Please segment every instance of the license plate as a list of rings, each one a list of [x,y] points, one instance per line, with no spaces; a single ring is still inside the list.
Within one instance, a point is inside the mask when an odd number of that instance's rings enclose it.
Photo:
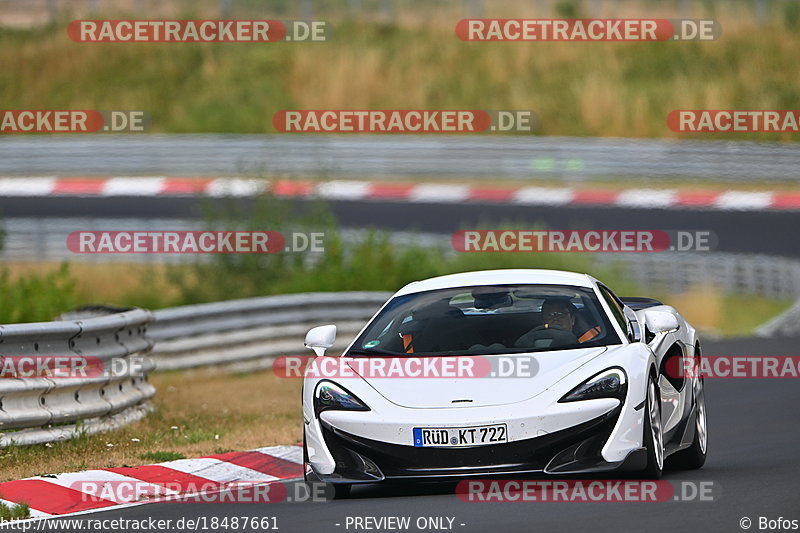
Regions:
[[[494,424],[496,425],[456,428],[413,428],[414,447],[459,447],[483,445],[508,442],[506,424]]]

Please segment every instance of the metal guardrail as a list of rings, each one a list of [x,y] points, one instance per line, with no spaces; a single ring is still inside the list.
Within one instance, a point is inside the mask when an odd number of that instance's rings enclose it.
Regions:
[[[709,252],[612,253],[594,254],[598,265],[620,264],[631,279],[645,287],[663,291],[680,292],[698,285],[711,284],[731,293],[759,295],[771,298],[800,298],[800,260],[795,258],[713,251]],[[5,221],[6,237],[4,249],[0,250],[0,260],[25,261],[62,261],[107,262],[114,261],[160,263],[196,262],[197,256],[186,254],[75,254],[66,247],[67,236],[72,229],[112,231],[159,229],[184,230],[201,230],[205,228],[200,222],[186,219],[130,219],[92,218],[80,219],[60,218],[18,219],[12,218]],[[414,233],[392,232],[389,239],[397,246],[416,246],[437,248],[447,253],[454,253],[450,235],[431,233]],[[358,242],[368,232],[360,230],[342,230],[347,242]],[[531,256],[531,266],[535,267],[535,257]]]
[[[525,180],[552,179],[571,181],[588,181],[600,179],[688,179],[756,181],[762,179],[790,182],[800,181],[800,150],[790,143],[559,137],[480,135],[316,135],[312,134],[258,135],[194,135],[6,136],[0,146],[0,175],[16,176],[55,175],[133,175],[212,176],[280,174],[286,176],[345,176],[352,178],[430,177],[458,179],[494,177]]]
[[[204,222],[195,220],[170,218],[114,218],[25,217],[0,219],[0,227],[5,233],[0,253],[0,261],[75,262],[91,262],[100,263],[115,262],[166,263],[183,263],[196,261],[198,256],[190,254],[79,254],[70,250],[67,245],[67,238],[72,231],[129,231],[135,228],[138,231],[163,231],[166,227],[171,231],[191,231],[208,229]]]
[[[337,348],[345,345],[388,298],[391,293],[373,292],[297,294],[236,300],[163,309],[153,312],[137,308],[116,313],[114,309],[96,308],[67,313],[61,321],[0,326],[0,365],[7,358],[73,356],[95,358],[108,367],[113,360],[141,358],[141,373],[132,376],[129,372],[89,374],[85,377],[13,377],[0,379],[0,446],[36,444],[68,439],[83,434],[109,430],[140,419],[150,409],[146,401],[156,393],[154,387],[147,382],[147,374],[155,369],[170,370],[212,365],[268,366],[277,355],[305,353],[301,341],[308,328],[333,321],[339,326]]]
[[[122,425],[141,418],[148,409],[146,402],[156,391],[147,381],[146,375],[154,368],[154,363],[146,356],[153,343],[147,335],[147,328],[153,314],[141,308],[100,317],[40,323],[0,325],[0,364],[8,358],[31,357],[39,358],[73,356],[96,358],[104,367],[98,372],[90,372],[84,377],[11,377],[0,379],[0,446],[34,444],[71,438],[82,433],[91,433]],[[116,360],[128,363],[119,368],[111,363]],[[140,358],[134,368],[133,356]]]
[[[599,265],[620,265],[631,281],[649,289],[678,293],[705,285],[711,285],[735,294],[756,295],[778,299],[800,299],[800,261],[795,259],[761,255],[709,252],[665,252],[661,253],[635,253],[595,254]]]
[[[190,263],[207,260],[211,257],[195,254],[138,253],[128,254],[82,254],[71,251],[66,244],[71,231],[165,231],[204,231],[211,228],[204,221],[181,218],[134,218],[88,217],[82,218],[60,217],[14,217],[0,220],[0,227],[5,233],[0,252],[0,261],[73,262],[108,263],[112,262],[173,264]],[[401,232],[395,231],[388,236],[396,246],[438,247],[452,250],[450,236],[437,233]],[[370,234],[371,230],[342,228],[340,232],[345,242],[358,242]],[[227,230],[231,228],[221,224],[211,229]],[[302,252],[310,255],[323,252]]]
[[[321,324],[336,323],[338,328],[336,349],[344,346],[392,294],[381,292],[339,292],[298,294],[252,298],[163,309],[154,312],[155,320],[149,332],[155,343],[152,354],[158,370],[174,370],[209,365],[223,365],[249,363],[262,366],[276,356],[304,353],[302,341],[308,329]]]

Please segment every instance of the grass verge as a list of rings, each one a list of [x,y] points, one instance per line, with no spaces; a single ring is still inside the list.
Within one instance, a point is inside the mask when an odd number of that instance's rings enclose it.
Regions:
[[[325,43],[277,43],[269,46],[111,43],[76,43],[69,40],[64,21],[47,27],[21,30],[0,29],[0,89],[6,109],[144,109],[152,115],[152,131],[178,133],[274,133],[270,118],[281,109],[534,109],[540,117],[539,134],[587,136],[731,138],[729,134],[673,134],[664,123],[668,112],[677,109],[792,109],[800,97],[796,51],[800,46],[796,12],[788,13],[761,24],[733,9],[721,9],[714,13],[724,29],[721,39],[711,42],[572,43],[568,42],[508,43],[463,42],[455,36],[453,15],[435,16],[413,24],[337,21],[334,38]],[[793,133],[740,133],[735,139],[795,140]]]
[[[19,503],[10,505],[0,502],[0,523],[28,518],[30,517],[30,509],[28,505],[24,503]],[[0,498],[2,498],[1,494]]]

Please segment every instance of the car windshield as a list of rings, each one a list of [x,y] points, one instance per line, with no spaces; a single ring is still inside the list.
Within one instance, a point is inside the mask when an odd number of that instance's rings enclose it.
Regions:
[[[619,339],[593,291],[588,288],[563,285],[527,284],[523,285],[489,285],[453,288],[409,294],[393,298],[366,328],[346,354],[350,356],[385,355],[441,356],[448,355],[484,355],[559,350],[620,344]]]

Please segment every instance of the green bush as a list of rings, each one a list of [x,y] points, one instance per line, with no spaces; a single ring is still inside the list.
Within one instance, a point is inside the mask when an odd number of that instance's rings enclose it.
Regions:
[[[41,274],[37,273],[26,273],[12,278],[8,268],[0,266],[0,302],[4,303],[0,309],[0,323],[4,324],[26,322],[50,321],[62,312],[73,309],[79,305],[75,290],[76,284],[70,273],[68,264],[64,263],[58,268]]]

